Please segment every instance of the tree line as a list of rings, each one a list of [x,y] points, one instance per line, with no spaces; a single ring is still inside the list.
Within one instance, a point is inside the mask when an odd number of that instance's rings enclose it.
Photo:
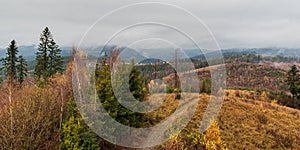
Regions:
[[[61,51],[59,47],[56,43],[48,27],[46,27],[42,32],[40,36],[40,40],[36,54],[36,60],[35,58],[36,63],[34,71],[34,74],[37,80],[40,80],[41,78],[45,79],[52,76],[57,72],[62,73],[63,69],[63,63],[61,55]],[[24,81],[28,74],[27,63],[23,56],[18,54],[18,48],[16,40],[12,40],[8,45],[7,50],[6,57],[1,59],[2,65],[1,70],[5,71],[5,76],[10,85],[11,84],[15,85],[17,84],[21,85]]]

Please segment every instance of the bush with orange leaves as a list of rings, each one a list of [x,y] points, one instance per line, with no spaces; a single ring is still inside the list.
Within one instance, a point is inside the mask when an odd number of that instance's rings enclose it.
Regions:
[[[60,131],[66,104],[67,98],[69,94],[65,76],[58,74],[49,80],[49,84],[42,88],[38,87],[34,84],[30,85],[26,85],[21,88],[14,88],[12,96],[12,102],[10,103],[4,101],[8,101],[8,95],[5,91],[6,87],[2,87],[1,94],[1,99],[4,105],[0,106],[0,149],[59,149],[61,132]]]

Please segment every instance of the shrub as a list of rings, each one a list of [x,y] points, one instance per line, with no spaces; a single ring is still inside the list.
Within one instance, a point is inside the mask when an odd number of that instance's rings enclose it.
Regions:
[[[204,140],[200,143],[205,146],[205,148],[209,150],[226,149],[226,147],[224,143],[222,142],[220,132],[219,126],[217,122],[216,121],[212,123],[207,130],[204,136]]]
[[[63,124],[63,128],[62,133],[63,131],[63,136],[61,140],[62,149],[74,149],[78,150],[85,149],[94,149],[92,150],[100,149],[97,139],[96,134],[92,133],[88,126],[86,125],[83,119],[77,110],[75,100],[71,99],[68,104],[68,118]]]
[[[218,126],[218,124],[215,120],[209,127],[206,132],[207,133],[201,134],[200,133],[190,130],[184,130],[177,134],[178,135],[173,135],[171,139],[168,142],[158,147],[165,150],[182,149],[193,149],[197,150],[200,149],[217,150],[222,149],[220,150],[227,149],[226,146],[221,139],[220,130]]]
[[[166,88],[166,92],[169,93],[173,93],[174,92],[174,88],[167,86]]]
[[[0,108],[0,118],[1,122],[0,127],[0,149],[59,149],[60,122],[61,107],[62,103],[59,91],[52,87],[48,87],[47,89],[43,89],[32,86],[25,86],[24,88],[16,90],[12,97],[12,101],[11,105],[7,105]],[[11,119],[13,124],[13,130],[11,133]],[[9,108],[11,108],[13,116],[11,117],[10,113]]]

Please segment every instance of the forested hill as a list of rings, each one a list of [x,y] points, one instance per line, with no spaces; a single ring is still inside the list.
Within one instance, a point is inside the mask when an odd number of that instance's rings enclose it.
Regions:
[[[274,57],[278,56],[287,57],[300,57],[300,49],[278,48],[234,48],[230,49],[222,49],[221,52],[225,55],[232,55],[230,56],[245,54],[252,54],[264,56],[269,56]],[[130,48],[122,47],[121,48],[121,49],[125,49],[129,51],[133,54],[135,55],[139,55],[138,52],[147,53],[147,55],[152,56],[167,55],[166,59],[172,59],[174,55],[169,55],[175,52],[174,51],[173,49],[149,49],[135,50]],[[37,46],[35,45],[31,45],[27,46],[19,46],[18,48],[20,56],[21,55],[27,60],[31,60],[35,59],[35,54],[37,50]],[[105,52],[109,55],[110,50],[116,47],[117,46],[105,46],[107,47],[100,46],[97,46],[93,47],[88,47],[84,48],[87,53],[89,53],[94,56],[100,56],[101,51]],[[199,58],[206,57],[202,54],[207,54],[211,52],[209,50],[189,49],[183,49],[184,52],[188,57],[193,58]],[[72,46],[61,46],[60,49],[62,50],[61,55],[64,56],[68,56],[70,55],[70,51],[72,48]],[[0,48],[0,58],[6,57],[5,56],[7,51],[6,48]]]

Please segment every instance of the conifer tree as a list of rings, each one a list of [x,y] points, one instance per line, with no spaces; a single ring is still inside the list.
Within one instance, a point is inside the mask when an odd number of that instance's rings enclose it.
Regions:
[[[108,64],[106,58],[101,62],[101,68],[98,63],[96,66],[95,79],[95,81],[97,84],[98,97],[103,104],[105,109],[111,106],[116,107],[117,107],[118,104],[113,103],[116,102],[114,96],[111,83],[111,77],[110,68]]]
[[[18,58],[19,64],[17,65],[18,79],[19,84],[22,84],[25,79],[27,76],[27,64],[25,60],[22,56],[19,56]]]
[[[145,100],[146,94],[146,86],[144,80],[142,76],[142,74],[137,68],[133,67],[130,73],[129,80],[129,88],[131,93],[135,99],[141,102]],[[137,113],[133,113],[132,118],[133,119],[134,119],[131,124],[131,126],[138,127],[142,127],[144,122],[146,121],[146,116],[145,114]]]
[[[122,124],[135,127],[142,127],[143,123],[146,119],[145,115],[140,113],[129,110],[120,104],[118,100],[115,96],[112,87],[111,70],[106,58],[100,63],[102,64],[97,65],[95,75],[96,86],[99,98],[103,106],[107,111],[111,117],[115,119]],[[143,80],[141,74],[134,67],[130,74],[129,80],[129,88],[132,95],[139,101],[143,101],[145,96],[145,89],[143,85]],[[129,67],[129,65],[123,63],[121,67],[122,69],[118,70],[115,75],[117,83],[113,83],[114,86],[121,86],[120,87],[115,88],[122,91],[117,91],[122,94],[123,90],[124,90],[122,86],[127,82],[122,79],[118,80],[118,79],[123,77],[124,73],[129,71],[125,69]],[[122,101],[126,100],[123,96],[120,100]],[[129,94],[127,93],[123,93],[124,95]],[[117,129],[111,129],[112,131]]]
[[[300,99],[300,78],[299,71],[296,66],[297,65],[293,65],[289,71],[288,70],[287,83],[289,85],[289,89],[294,98],[299,99]]]
[[[12,97],[15,84],[15,79],[17,79],[17,67],[18,57],[17,59],[18,48],[15,40],[12,40],[10,44],[7,49],[7,55],[5,58],[1,59],[3,66],[1,69],[5,70],[6,74],[5,74],[8,81],[8,97],[9,105],[10,123],[10,136],[14,137],[14,123],[13,110],[12,105],[13,99]],[[10,148],[13,149],[13,145],[11,142]]]
[[[17,78],[17,67],[18,59],[17,55],[18,51],[18,46],[17,48],[16,41],[14,40],[10,42],[10,44],[7,49],[6,57],[2,59],[1,60],[3,64],[3,67],[1,69],[5,70],[6,74],[5,74],[7,79],[8,79],[10,85],[14,85],[16,83],[14,82]]]
[[[141,73],[137,68],[133,67],[130,74],[129,83],[129,87],[131,92],[134,97],[135,98],[140,101],[144,101],[144,99],[146,95],[146,87]],[[134,62],[132,62],[132,65],[134,65]]]
[[[66,149],[87,149],[96,150],[100,149],[97,138],[97,135],[94,134],[85,123],[84,120],[79,113],[76,107],[76,103],[74,99],[72,97],[71,99],[68,103],[68,114],[67,119],[63,124],[63,136],[61,140],[62,148],[63,150]]]
[[[57,72],[61,73],[63,68],[63,64],[62,59],[60,55],[61,51],[55,41],[52,39],[49,46],[49,64],[48,62],[49,68],[49,75],[51,76],[55,74]]]
[[[49,30],[47,26],[42,32],[40,39],[40,42],[38,48],[38,52],[36,54],[36,59],[37,63],[35,67],[35,73],[36,77],[40,78],[42,76],[47,77],[47,72],[48,66],[47,61],[48,63],[48,54],[47,56],[48,47],[49,43],[52,38],[51,32]]]
[[[57,72],[62,72],[62,59],[60,55],[61,51],[59,48],[59,47],[54,40],[52,35],[48,27],[46,27],[42,32],[41,34],[40,41],[38,48],[38,52],[36,54],[36,59],[37,63],[35,67],[35,76],[38,78],[42,77],[46,78],[50,76],[52,76]]]
[[[97,94],[99,98],[99,100],[102,104],[111,117],[117,120],[118,116],[118,110],[120,105],[116,98],[115,99],[114,95],[111,82],[111,73],[110,68],[107,61],[107,57],[105,56],[103,60],[98,64],[96,66],[95,75],[95,79]],[[112,127],[108,127],[105,125],[111,123],[109,122],[100,122],[101,128],[106,131],[111,133],[111,134],[115,132],[117,129]],[[102,117],[100,120],[103,119]]]

